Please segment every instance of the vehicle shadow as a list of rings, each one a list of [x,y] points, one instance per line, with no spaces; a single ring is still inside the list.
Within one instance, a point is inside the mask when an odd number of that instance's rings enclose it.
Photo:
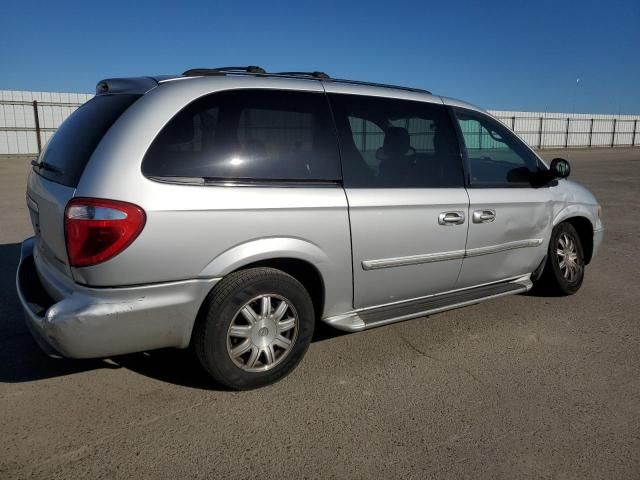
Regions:
[[[521,295],[530,297],[545,298],[557,298],[563,296],[556,292],[552,291],[548,288],[546,288],[542,285],[534,285],[534,287],[530,290],[521,294]]]
[[[148,377],[165,382],[191,388],[224,391],[228,389],[214,381],[204,370],[192,349],[183,350],[173,349],[163,349],[143,353],[120,356],[110,359],[114,364]],[[331,327],[319,321],[316,326],[312,342],[314,343],[332,339],[347,334]]]
[[[155,351],[119,356],[108,359],[86,360],[54,359],[45,355],[34,341],[25,323],[17,295],[15,283],[15,275],[19,260],[20,244],[0,244],[0,383],[16,383],[37,381],[101,369],[112,369],[125,368],[141,375],[169,383],[192,388],[214,390],[226,390],[226,388],[213,381],[204,370],[191,350],[164,349]],[[345,334],[319,322],[312,342],[324,341]]]

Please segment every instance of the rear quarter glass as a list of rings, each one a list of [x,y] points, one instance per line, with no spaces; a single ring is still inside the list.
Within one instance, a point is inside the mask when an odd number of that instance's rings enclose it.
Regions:
[[[40,156],[39,161],[53,168],[33,168],[38,174],[51,181],[67,186],[76,187],[88,161],[100,141],[109,129],[126,109],[134,103],[142,95],[132,94],[107,94],[94,97],[76,110],[64,121],[48,143]]]
[[[324,94],[318,92],[248,89],[215,92],[195,100],[173,117],[154,140],[143,160],[142,173],[149,178],[199,178],[229,180],[314,181],[340,181],[341,171],[337,140],[329,106]]]

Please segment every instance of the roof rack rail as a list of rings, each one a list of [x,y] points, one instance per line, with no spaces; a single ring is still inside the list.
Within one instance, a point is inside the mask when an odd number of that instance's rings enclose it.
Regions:
[[[310,77],[322,80],[329,80],[332,78],[324,72],[320,71],[305,72],[297,71],[288,71],[286,72],[274,72],[273,75],[292,76],[299,76]]]
[[[182,75],[187,77],[194,76],[200,76],[223,75],[229,73],[238,73],[261,74],[266,74],[267,72],[262,68],[258,66],[237,66],[233,67],[205,68],[196,68],[187,70]]]
[[[198,68],[190,69],[184,72],[182,76],[210,76],[232,74],[249,74],[279,77],[302,77],[322,81],[329,81],[339,83],[386,88],[419,93],[432,94],[432,92],[424,89],[372,82],[344,79],[339,79],[333,78],[324,72],[318,71],[305,72],[301,71],[269,72],[258,66],[248,66],[244,67]]]
[[[432,92],[424,89],[387,84],[371,82],[354,80],[344,79],[331,79],[333,82],[350,84],[357,85],[369,86],[387,88],[396,89],[405,91],[409,91],[419,93],[424,93],[432,95]]]

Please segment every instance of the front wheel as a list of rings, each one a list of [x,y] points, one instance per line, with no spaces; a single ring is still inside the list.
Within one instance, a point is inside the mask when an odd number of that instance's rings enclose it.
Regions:
[[[547,259],[542,277],[538,281],[539,286],[553,294],[560,295],[570,295],[576,293],[580,288],[583,282],[585,265],[583,248],[578,233],[570,223],[561,223],[553,229],[549,245]]]
[[[310,343],[314,328],[314,313],[312,301],[307,291],[296,279],[281,271],[271,268],[252,268],[230,274],[217,285],[206,300],[194,330],[194,347],[202,365],[217,381],[230,388],[244,390],[255,388],[276,382],[292,371],[300,362]]]

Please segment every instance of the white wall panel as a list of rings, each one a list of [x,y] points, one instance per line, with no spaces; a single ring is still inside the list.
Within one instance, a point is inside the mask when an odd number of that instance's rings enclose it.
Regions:
[[[7,134],[8,153],[19,153],[18,143],[17,138],[17,132],[13,131],[8,131]]]
[[[41,132],[42,146],[46,143],[63,121],[80,105],[94,96],[90,94],[45,92],[7,91],[0,91],[0,154],[35,154],[39,151],[35,129],[34,100],[38,102],[38,116]]]
[[[543,146],[541,148],[566,147],[605,147],[616,146],[629,146],[633,144],[635,137],[635,145],[640,147],[640,115],[575,114],[561,113],[501,111],[489,111],[508,126],[514,125],[514,131],[525,141],[533,147]],[[614,128],[615,119],[615,139],[613,134]],[[567,126],[570,131],[567,136]]]
[[[8,142],[8,134],[9,132],[4,131],[0,131],[0,154],[6,154],[10,153]]]

